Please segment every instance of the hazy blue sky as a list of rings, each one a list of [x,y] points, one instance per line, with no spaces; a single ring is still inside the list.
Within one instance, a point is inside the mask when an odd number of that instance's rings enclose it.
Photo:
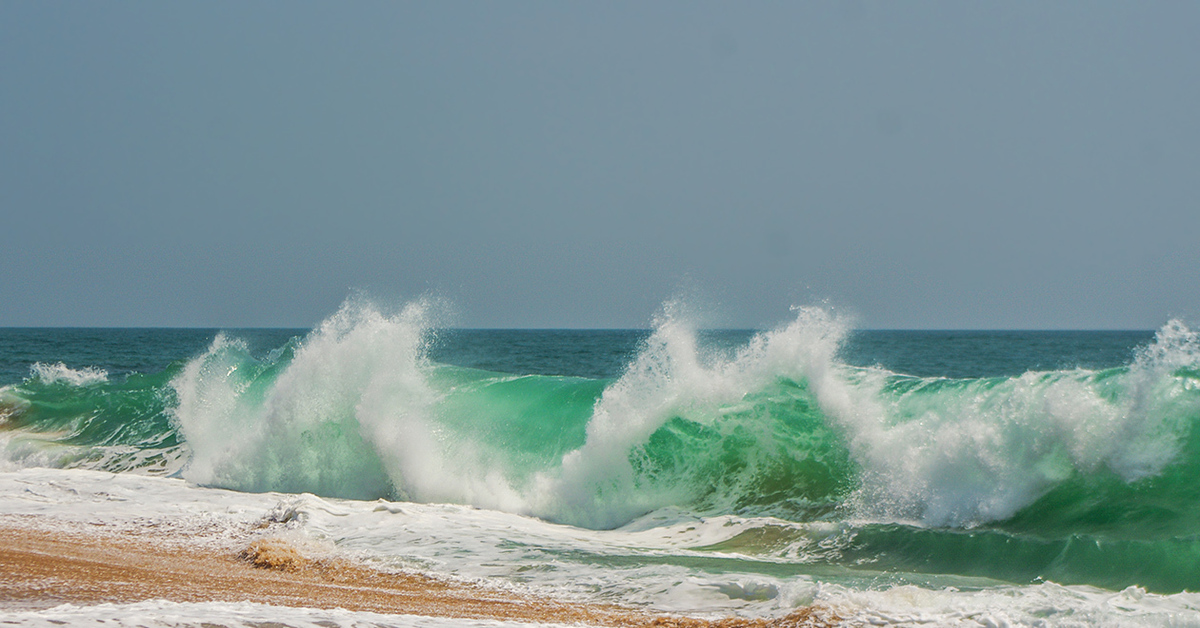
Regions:
[[[756,326],[786,320],[789,305],[828,301],[875,328],[1154,328],[1170,316],[1200,316],[1200,2],[859,3],[529,2],[330,3],[4,2],[0,4],[0,291],[0,325],[311,326],[358,288],[391,302],[433,293],[453,303],[465,327],[641,327],[672,294],[696,293],[722,326]]]

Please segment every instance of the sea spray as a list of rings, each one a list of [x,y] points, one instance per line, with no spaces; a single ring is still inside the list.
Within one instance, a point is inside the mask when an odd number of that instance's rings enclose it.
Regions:
[[[1018,377],[965,380],[915,378],[884,372],[863,372],[855,389],[855,399],[873,402],[856,404],[854,412],[834,414],[844,425],[856,460],[862,468],[861,487],[852,501],[857,516],[879,521],[914,522],[924,526],[970,527],[1009,518],[1070,477],[1113,474],[1128,483],[1159,475],[1177,456],[1200,412],[1200,395],[1195,391],[1196,337],[1173,320],[1129,367],[1096,372],[1083,370],[1026,373]]]
[[[712,496],[713,482],[727,471],[753,476],[764,470],[751,463],[755,452],[723,452],[732,464],[704,467],[714,459],[701,453],[698,460],[687,460],[687,454],[671,457],[671,470],[656,460],[652,437],[672,421],[709,431],[726,416],[735,415],[768,425],[749,425],[749,430],[767,429],[767,441],[775,441],[775,429],[786,423],[763,407],[747,416],[739,410],[755,404],[748,397],[764,392],[782,380],[792,383],[818,382],[817,396],[835,397],[828,374],[847,325],[819,308],[800,308],[793,323],[769,333],[757,335],[731,358],[717,352],[705,353],[698,348],[696,330],[669,305],[656,322],[654,330],[622,377],[605,389],[587,426],[587,443],[563,456],[561,467],[539,477],[540,516],[596,527],[612,527],[660,507],[691,504]],[[801,450],[780,452],[786,461],[803,460],[816,452]],[[806,390],[800,389],[799,405],[810,414],[814,409]],[[715,436],[721,442],[731,443],[717,429]],[[741,485],[742,490],[761,487]],[[775,443],[757,442],[770,448]]]
[[[494,376],[431,364],[425,354],[430,332],[425,304],[412,304],[396,315],[386,315],[368,304],[350,301],[312,333],[265,358],[255,359],[242,342],[219,334],[204,354],[189,362],[170,383],[178,400],[171,413],[193,454],[183,475],[198,483],[252,491],[278,490],[360,498],[388,496],[427,502],[465,503],[594,527],[613,527],[661,507],[693,505],[719,509],[763,502],[761,495],[827,510],[847,488],[852,473],[836,436],[823,421],[817,399],[836,387],[833,359],[847,326],[821,309],[801,309],[793,323],[758,337],[732,355],[699,347],[696,330],[682,317],[664,313],[623,376],[608,384],[570,378]],[[506,434],[496,430],[507,423],[524,426]],[[531,409],[531,399],[555,404]]]
[[[42,383],[48,385],[59,383],[75,386],[84,386],[108,381],[108,372],[96,367],[86,367],[79,369],[73,369],[61,362],[54,364],[48,364],[37,362],[30,367],[31,375]]]
[[[429,397],[415,371],[425,328],[421,304],[411,305],[398,315],[387,316],[365,303],[349,302],[303,340],[264,360],[253,360],[243,343],[219,334],[205,354],[191,361],[171,383],[179,401],[172,413],[193,454],[183,475],[198,483],[254,491],[279,490],[361,498],[379,497],[406,490],[402,475],[395,483],[373,443],[383,441],[388,461],[398,465],[413,464],[401,453],[419,454],[420,447],[406,451],[405,444],[425,438],[418,414]],[[380,395],[390,395],[401,404],[391,409],[398,422],[389,433],[375,408]]]
[[[259,358],[242,341],[222,334],[171,379],[173,421],[192,452],[184,476],[199,483],[253,491],[280,490],[346,497],[387,497],[470,504],[591,527],[616,527],[657,509],[676,506],[706,513],[756,513],[796,520],[835,516],[882,523],[961,528],[1004,522],[1066,483],[1110,475],[1125,485],[1160,476],[1187,444],[1197,414],[1194,332],[1173,321],[1124,368],[1028,372],[1019,376],[960,380],[902,375],[880,367],[850,367],[838,358],[850,328],[846,321],[821,308],[799,308],[788,324],[753,336],[734,352],[713,350],[686,318],[667,306],[621,376],[612,381],[491,373],[433,363],[426,355],[432,332],[426,303],[414,303],[394,315],[352,300],[311,333]]]
[[[393,497],[425,502],[454,502],[521,511],[523,504],[510,487],[503,467],[489,465],[485,444],[470,438],[479,428],[465,425],[456,431],[439,409],[454,386],[437,392],[428,381],[436,367],[428,363],[425,350],[431,334],[429,302],[416,302],[391,315],[362,300],[351,300],[307,336],[261,360],[249,355],[244,343],[219,335],[205,354],[191,361],[171,383],[179,400],[172,414],[193,452],[184,476],[198,483],[250,491],[279,490],[358,498]]]

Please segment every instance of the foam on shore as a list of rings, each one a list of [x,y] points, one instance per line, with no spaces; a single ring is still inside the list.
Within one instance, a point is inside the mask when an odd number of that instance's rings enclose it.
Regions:
[[[799,528],[730,516],[702,520],[666,511],[619,530],[593,531],[458,505],[328,500],[309,495],[253,494],[199,487],[178,479],[78,470],[26,469],[0,474],[0,613],[20,626],[85,625],[201,625],[238,627],[273,622],[286,626],[442,626],[430,616],[463,619],[459,625],[722,626],[817,626],[834,624],[900,626],[1200,626],[1200,594],[1154,594],[1134,586],[1118,592],[1087,586],[1007,584],[980,578],[913,576],[877,573],[873,583],[864,583],[869,565],[852,574],[813,566],[811,574],[794,574],[786,561],[742,554],[739,543],[768,533],[783,540],[802,534],[815,545],[844,533],[835,523]],[[164,619],[136,623],[159,612]]]

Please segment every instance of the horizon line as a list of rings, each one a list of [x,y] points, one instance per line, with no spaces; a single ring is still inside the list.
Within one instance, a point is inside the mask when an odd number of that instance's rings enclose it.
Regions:
[[[169,325],[149,326],[124,325],[110,326],[62,325],[29,326],[25,325],[0,325],[0,330],[178,330],[182,331],[237,330],[312,331],[317,327],[291,326],[174,326]],[[995,328],[981,327],[861,327],[850,331],[895,332],[1077,332],[1081,331],[1098,332],[1154,332],[1159,328],[1081,327],[1047,327],[1041,328],[1029,327]],[[626,331],[651,332],[653,327],[484,327],[446,326],[430,328],[438,330],[479,331]],[[773,328],[743,327],[700,327],[698,331],[737,331],[760,332],[769,331]]]

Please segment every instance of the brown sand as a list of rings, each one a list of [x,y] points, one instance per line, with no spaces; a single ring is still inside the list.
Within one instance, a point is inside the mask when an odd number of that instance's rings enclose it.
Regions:
[[[775,620],[722,619],[714,621],[651,614],[613,606],[571,604],[522,596],[411,574],[386,573],[342,560],[310,560],[281,539],[259,538],[237,554],[206,550],[181,543],[156,543],[137,535],[50,531],[0,524],[0,607],[45,608],[60,604],[128,603],[158,598],[177,602],[250,601],[281,606],[342,609],[392,614],[586,624],[594,626],[739,627],[809,627],[837,625],[839,619],[827,609],[809,607]]]

